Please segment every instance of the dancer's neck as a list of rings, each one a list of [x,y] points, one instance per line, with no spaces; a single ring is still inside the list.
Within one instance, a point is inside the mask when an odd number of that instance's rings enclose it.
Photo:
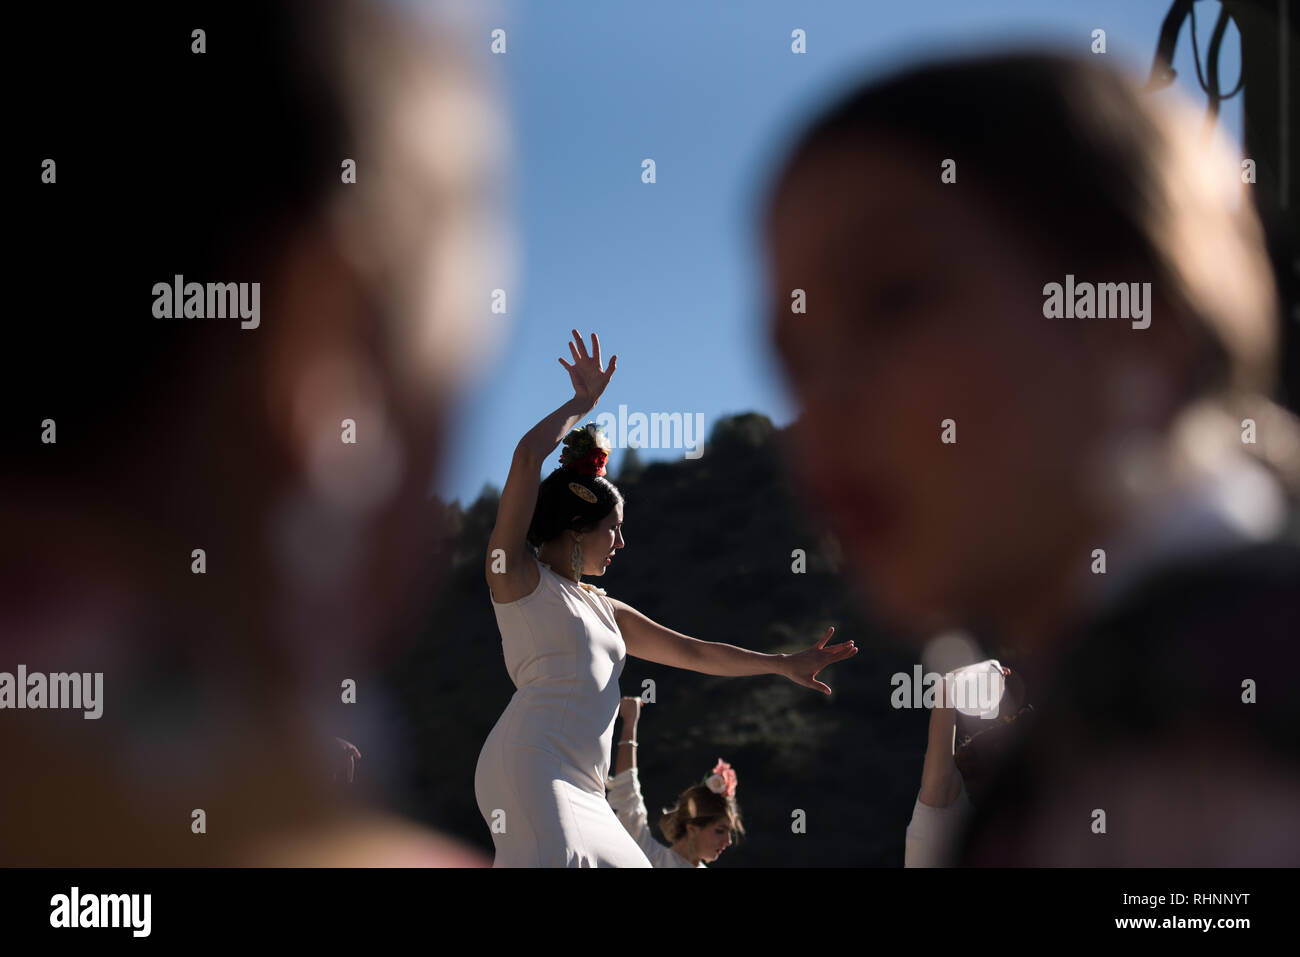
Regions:
[[[549,543],[538,549],[538,559],[553,571],[565,578],[576,583],[580,583],[582,577],[574,578],[572,572],[572,562],[571,555],[567,558],[559,554],[563,549]]]
[[[687,837],[682,837],[671,846],[671,849],[681,857],[690,863],[693,868],[699,865],[701,858],[692,846],[692,842]]]

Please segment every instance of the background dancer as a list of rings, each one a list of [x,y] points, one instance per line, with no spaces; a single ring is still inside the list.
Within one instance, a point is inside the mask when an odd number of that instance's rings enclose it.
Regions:
[[[622,729],[616,752],[616,773],[610,780],[608,798],[619,819],[656,868],[706,867],[705,861],[714,862],[732,842],[733,835],[745,833],[735,797],[737,779],[734,770],[721,759],[704,780],[683,790],[672,807],[662,813],[658,826],[670,844],[660,843],[653,835],[641,790],[637,762],[637,732],[642,701],[638,696],[621,698],[619,711]]]

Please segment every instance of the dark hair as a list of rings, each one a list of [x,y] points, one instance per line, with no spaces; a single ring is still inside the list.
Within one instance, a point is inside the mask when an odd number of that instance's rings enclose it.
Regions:
[[[625,499],[618,488],[605,477],[585,474],[562,466],[557,468],[541,482],[534,512],[525,540],[535,550],[569,529],[583,533],[593,528],[606,518]],[[595,495],[595,501],[590,503],[569,488],[570,483],[575,483]]]
[[[776,182],[783,183],[810,155],[827,146],[850,146],[884,136],[915,152],[927,174],[933,169],[937,188],[941,161],[955,160],[960,183],[975,186],[1035,237],[1080,264],[1080,254],[1096,254],[1123,260],[1150,258],[1152,250],[1138,212],[1165,197],[1157,185],[1161,131],[1147,111],[1136,109],[1135,91],[1120,73],[1086,58],[1031,52],[1011,52],[920,65],[855,90],[815,120],[786,161]]]
[[[669,842],[673,843],[686,834],[688,825],[706,827],[721,819],[725,820],[734,833],[745,834],[739,808],[734,798],[713,792],[705,784],[696,784],[683,791],[672,808],[664,809],[660,822],[660,829]]]

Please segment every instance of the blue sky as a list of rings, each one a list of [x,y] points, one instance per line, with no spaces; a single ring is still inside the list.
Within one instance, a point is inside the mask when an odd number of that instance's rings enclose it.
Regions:
[[[619,354],[618,370],[596,413],[628,411],[703,413],[706,431],[721,416],[755,409],[786,425],[794,414],[759,335],[761,258],[751,221],[762,181],[785,139],[853,78],[932,53],[1044,40],[1088,52],[1093,28],[1107,31],[1107,54],[1146,77],[1169,0],[1025,0],[874,2],[855,0],[657,0],[652,4],[588,0],[503,1],[476,7],[467,22],[486,46],[491,28],[507,30],[507,54],[488,58],[512,123],[515,151],[509,189],[520,257],[516,282],[509,291],[510,335],[499,355],[467,392],[453,423],[452,453],[433,489],[444,498],[472,502],[484,484],[503,485],[514,446],[525,432],[572,394],[558,357],[568,358],[569,329],[599,333],[605,356]],[[1184,25],[1175,62],[1179,84],[1203,104],[1191,55],[1190,29]],[[1230,26],[1220,62],[1226,90],[1239,76],[1239,36]],[[1197,3],[1200,47],[1207,45],[1219,4]],[[1241,137],[1241,96],[1223,104],[1222,121],[1233,137]],[[807,54],[793,55],[790,36],[795,27],[807,31]],[[641,183],[641,160],[656,159],[657,184]],[[648,450],[643,459],[681,458],[682,450]],[[616,447],[609,464],[616,475],[622,456]],[[542,472],[559,463],[557,451]]]

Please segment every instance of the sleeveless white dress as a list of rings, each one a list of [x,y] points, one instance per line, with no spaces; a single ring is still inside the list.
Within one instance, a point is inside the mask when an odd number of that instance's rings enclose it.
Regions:
[[[479,809],[490,829],[496,850],[494,867],[648,867],[652,865],[609,806],[605,793],[613,729],[620,698],[618,681],[627,651],[611,605],[603,590],[573,582],[534,558],[539,568],[539,584],[531,594],[511,603],[492,602],[500,630],[506,668],[517,690],[482,747],[475,773],[475,793]]]

